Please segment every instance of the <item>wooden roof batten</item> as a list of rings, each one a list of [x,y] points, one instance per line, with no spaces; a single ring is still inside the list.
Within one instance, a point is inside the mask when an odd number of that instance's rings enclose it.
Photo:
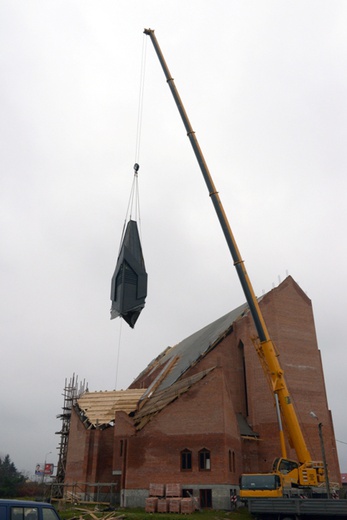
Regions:
[[[140,389],[131,389],[114,391],[86,392],[77,400],[77,410],[84,425],[88,429],[103,429],[113,424],[116,412],[122,411],[128,414],[136,410],[139,400],[147,389]]]

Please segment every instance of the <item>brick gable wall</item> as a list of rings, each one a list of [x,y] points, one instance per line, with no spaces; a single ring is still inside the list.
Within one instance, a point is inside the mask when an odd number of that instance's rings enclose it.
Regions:
[[[146,493],[153,482],[161,483],[178,482],[184,487],[197,486],[237,486],[239,475],[245,472],[269,471],[274,457],[280,455],[278,429],[273,397],[251,339],[255,332],[251,317],[246,315],[235,322],[231,333],[185,373],[185,378],[215,366],[211,372],[159,412],[139,432],[135,429],[133,419],[123,412],[118,412],[115,419],[115,427],[97,432],[87,432],[77,416],[71,422],[67,471],[67,480],[98,478],[108,482],[113,472],[123,490]],[[290,276],[281,285],[263,297],[260,303],[270,334],[276,345],[307,444],[313,458],[321,461],[321,454],[317,422],[308,414],[312,409],[323,424],[323,429],[331,480],[338,482],[340,475],[331,414],[328,408],[320,353],[318,349],[311,302]],[[236,416],[239,412],[243,415],[255,432],[259,433],[260,440],[245,440],[241,437]],[[198,453],[203,447],[211,451],[211,471],[198,471]],[[180,452],[185,449],[192,451],[192,471],[180,471]],[[136,388],[147,387],[159,371],[159,367],[150,374],[146,371],[136,379]],[[296,459],[294,450],[288,445],[288,456]]]

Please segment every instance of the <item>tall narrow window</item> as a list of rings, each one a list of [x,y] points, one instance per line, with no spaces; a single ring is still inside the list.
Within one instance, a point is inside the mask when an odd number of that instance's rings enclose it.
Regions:
[[[122,440],[120,440],[120,457],[124,456],[123,455],[124,441]]]
[[[181,452],[181,471],[187,471],[192,470],[192,453],[190,450],[186,449]]]
[[[235,452],[230,450],[229,451],[229,471],[235,473],[236,469],[235,462]]]
[[[244,404],[245,407],[244,412],[246,417],[247,417],[249,412],[248,407],[248,400],[247,383],[246,364],[244,348],[242,341],[239,342],[239,347],[242,359],[243,378],[243,382]]]
[[[211,462],[210,455],[210,451],[204,448],[205,449],[200,450],[199,453],[199,470],[210,470],[211,468]]]

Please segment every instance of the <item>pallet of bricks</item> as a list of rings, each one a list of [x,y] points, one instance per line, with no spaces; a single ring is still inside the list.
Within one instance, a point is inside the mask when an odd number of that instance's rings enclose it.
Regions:
[[[166,499],[169,504],[168,509],[170,513],[175,513],[190,514],[194,512],[195,508],[194,501],[192,497],[182,498],[182,488],[181,484],[166,484]]]
[[[145,511],[148,513],[154,513],[158,511],[158,504],[159,500],[162,500],[165,495],[165,486],[162,484],[150,484],[149,491],[149,496],[146,500],[145,507]]]
[[[166,486],[159,484],[150,484],[149,492],[149,496],[146,500],[146,512],[152,513],[156,512],[161,513],[174,513],[191,514],[195,509],[194,501],[193,498],[182,498],[182,488],[181,484],[166,484]]]
[[[182,486],[179,484],[167,484],[166,487],[166,497],[168,504],[168,509],[170,513],[180,513],[181,511],[182,490]]]

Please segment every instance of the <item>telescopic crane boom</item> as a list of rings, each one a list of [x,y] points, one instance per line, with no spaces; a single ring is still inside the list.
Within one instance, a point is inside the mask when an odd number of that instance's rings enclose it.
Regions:
[[[286,426],[291,443],[295,449],[300,466],[304,471],[304,480],[310,485],[315,485],[323,480],[321,463],[313,463],[302,432],[278,358],[278,354],[274,344],[271,339],[251,283],[230,226],[221,201],[200,147],[195,133],[193,130],[174,81],[166,63],[153,30],[145,28],[144,33],[149,36],[154,47],[180,114],[188,136],[198,162],[221,226],[251,313],[259,339],[257,350],[259,356],[265,363],[267,374],[270,378],[273,392],[279,404],[280,410]],[[281,438],[282,454],[285,458],[285,442]]]

